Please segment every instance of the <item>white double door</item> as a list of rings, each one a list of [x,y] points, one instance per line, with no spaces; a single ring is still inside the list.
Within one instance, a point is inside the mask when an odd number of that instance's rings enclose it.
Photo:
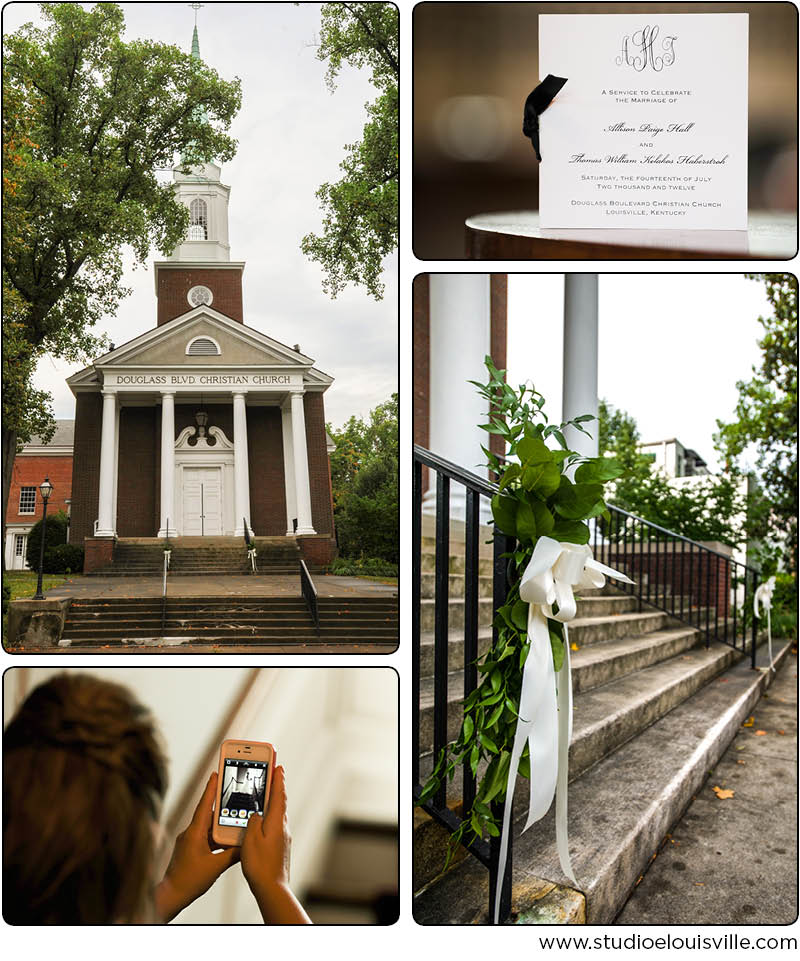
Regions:
[[[183,511],[183,534],[189,536],[203,535],[208,536],[223,534],[222,509],[222,467],[189,468],[184,466],[182,495]]]

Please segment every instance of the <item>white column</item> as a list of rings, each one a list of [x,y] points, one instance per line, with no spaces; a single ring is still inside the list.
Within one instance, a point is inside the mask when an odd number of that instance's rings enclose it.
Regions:
[[[592,414],[596,420],[582,424],[593,435],[589,437],[572,427],[566,429],[565,436],[569,448],[585,456],[593,457],[598,455],[598,305],[598,279],[596,274],[569,274],[565,275],[562,411],[562,419],[566,421],[583,414]]]
[[[116,434],[116,396],[114,391],[102,390],[103,403],[101,437],[99,490],[98,499],[98,524],[95,537],[113,537],[115,533],[113,519],[114,494],[113,489],[115,470]]]
[[[174,392],[162,391],[161,448],[160,521],[159,537],[176,536],[176,531],[174,500],[175,446],[174,407]]]
[[[246,393],[236,391],[233,395],[234,449],[234,499],[235,507],[234,536],[243,536],[245,519],[249,528],[250,526],[249,474],[247,434],[246,401]]]
[[[119,467],[120,422],[121,412],[121,403],[116,404],[115,425],[115,441],[114,464],[114,471],[112,487],[113,496],[112,509],[112,520],[113,528],[116,535],[117,515],[117,503],[118,489]]]
[[[431,274],[429,302],[430,319],[429,364],[429,445],[433,452],[484,478],[489,475],[481,445],[488,446],[488,435],[477,426],[488,421],[486,404],[469,380],[484,382],[487,377],[484,359],[491,349],[491,297],[489,274]],[[450,513],[453,518],[465,518],[465,490],[460,484],[452,484],[450,496]],[[423,510],[435,511],[436,490],[433,484],[423,497]],[[482,498],[482,522],[489,521],[488,506]]]
[[[293,522],[297,516],[297,503],[292,434],[292,416],[290,406],[282,406],[281,411],[283,447],[283,456],[287,521],[286,533],[288,537],[294,534]]]
[[[303,392],[291,392],[291,418],[298,527],[295,533],[299,535],[316,533],[313,527],[312,520],[309,475],[308,469],[307,446],[303,397]]]

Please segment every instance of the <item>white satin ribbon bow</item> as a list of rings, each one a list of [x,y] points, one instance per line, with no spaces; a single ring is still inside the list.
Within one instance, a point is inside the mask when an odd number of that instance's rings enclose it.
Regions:
[[[755,617],[760,618],[759,602],[767,613],[768,648],[768,652],[770,664],[770,670],[774,671],[771,637],[771,611],[772,597],[775,587],[776,577],[773,575],[760,585],[756,590],[754,596],[754,613]]]
[[[530,756],[530,796],[528,817],[523,832],[546,814],[556,793],[556,843],[562,871],[577,886],[569,855],[567,820],[568,753],[572,730],[572,698],[568,631],[565,625],[575,617],[577,606],[573,590],[603,587],[606,575],[627,583],[634,583],[627,576],[594,560],[590,547],[560,542],[542,535],[537,542],[520,584],[520,598],[529,604],[528,619],[529,652],[524,665],[518,719],[509,767],[498,870],[498,884],[502,885],[507,857],[512,801],[520,759],[527,742]],[[563,623],[564,659],[560,671],[555,673],[547,621],[548,617]],[[494,924],[499,923],[499,890],[495,902]],[[551,611],[555,602],[558,611]]]

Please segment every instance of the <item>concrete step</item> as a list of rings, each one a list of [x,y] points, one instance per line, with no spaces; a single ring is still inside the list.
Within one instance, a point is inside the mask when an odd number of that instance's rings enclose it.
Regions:
[[[586,905],[586,922],[592,924],[611,924],[671,828],[713,768],[771,680],[770,671],[751,671],[748,658],[741,660],[591,768],[569,786],[569,830],[572,861]],[[553,811],[524,834],[518,835],[524,819],[524,807],[520,802],[515,827],[512,881],[517,909],[526,901],[527,913],[517,923],[553,923],[530,905],[529,893],[544,886],[574,895],[557,862]],[[474,858],[465,858],[452,870],[431,884],[414,901],[414,919],[421,924],[487,922],[486,871]],[[787,644],[777,656],[782,659],[788,650]],[[758,655],[763,664],[763,647]]]
[[[449,586],[449,597],[454,598],[463,598],[465,594],[465,573],[450,573],[448,578]],[[427,599],[435,598],[435,575],[433,571],[421,572],[421,597]],[[478,593],[480,597],[491,598],[493,589],[493,579],[490,573],[479,575]]]
[[[465,574],[465,557],[463,553],[456,553],[451,550],[448,557],[448,569],[450,574]],[[486,576],[491,576],[493,571],[493,564],[492,555],[487,556],[479,556],[479,561],[478,565],[479,575]],[[423,552],[421,556],[421,571],[424,573],[435,571],[435,554],[430,552]]]
[[[464,628],[465,598],[449,598],[448,605],[448,619],[449,627],[453,629]],[[430,632],[434,630],[436,605],[434,599],[423,599],[420,603],[420,632]],[[491,597],[478,598],[478,626],[491,626],[494,614],[494,605]]]
[[[433,632],[425,632],[420,635],[420,677],[432,677],[434,670],[435,641]],[[463,631],[451,631],[448,636],[448,668],[453,671],[464,669],[464,636]],[[491,627],[484,627],[479,629],[478,636],[478,649],[481,656],[487,650],[491,643],[492,632]]]
[[[573,735],[570,747],[570,776],[575,777],[689,697],[710,679],[730,665],[736,656],[734,650],[723,645],[715,645],[710,648],[692,648],[659,663],[613,678],[602,686],[575,694],[573,706]],[[420,747],[427,763],[421,764],[425,777],[431,769],[430,754],[433,743],[433,678],[422,679],[420,697]],[[463,671],[453,671],[448,677],[448,736],[452,741],[457,737],[462,721]],[[580,664],[576,664],[574,674],[580,678],[582,671]]]

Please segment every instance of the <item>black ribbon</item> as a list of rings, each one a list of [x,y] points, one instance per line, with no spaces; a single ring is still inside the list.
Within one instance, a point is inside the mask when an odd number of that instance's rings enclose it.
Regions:
[[[530,138],[538,161],[541,162],[539,135],[539,116],[544,112],[561,89],[567,83],[567,78],[562,78],[549,74],[529,95],[525,103],[523,123],[523,134]]]

